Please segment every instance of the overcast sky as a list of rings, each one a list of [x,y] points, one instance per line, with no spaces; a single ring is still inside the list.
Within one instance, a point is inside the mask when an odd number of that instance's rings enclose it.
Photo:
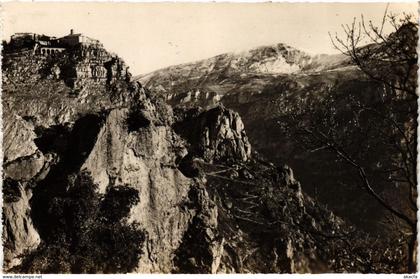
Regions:
[[[327,32],[341,32],[341,23],[351,23],[354,17],[363,13],[365,17],[379,23],[383,16],[386,7],[386,3],[318,3],[314,4],[304,3],[261,3],[257,4],[197,3],[79,3],[22,3],[12,2],[2,4],[3,11],[3,39],[8,39],[14,32],[32,32],[58,36],[67,35],[71,28],[103,42],[106,48],[122,57],[130,67],[133,74],[146,73],[166,66],[198,60],[226,52],[246,50],[257,46],[284,43],[313,54],[318,53],[334,53]],[[409,3],[390,3],[389,10],[399,14],[403,12],[417,14],[417,2]]]

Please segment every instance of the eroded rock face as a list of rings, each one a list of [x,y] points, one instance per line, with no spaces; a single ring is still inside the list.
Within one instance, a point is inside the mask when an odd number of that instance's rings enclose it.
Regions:
[[[3,238],[4,260],[4,267],[12,267],[20,264],[22,256],[34,249],[39,245],[41,240],[32,223],[30,202],[31,194],[31,190],[24,190],[27,186],[24,184],[10,179],[4,181],[3,186],[4,197],[3,214]]]
[[[216,107],[197,115],[197,111],[193,109],[189,111],[179,111],[178,113],[182,120],[175,125],[175,130],[190,141],[192,145],[190,149],[197,156],[202,157],[209,162],[216,161],[236,160],[245,161],[251,158],[251,146],[246,135],[243,123],[238,113],[220,106]]]
[[[4,224],[3,239],[5,246],[5,269],[18,265],[21,261],[22,255],[35,249],[41,241],[40,237],[32,222],[31,203],[34,188],[44,180],[54,166],[64,160],[59,150],[66,149],[66,145],[73,144],[67,140],[65,131],[71,130],[73,125],[86,114],[97,113],[120,105],[131,98],[138,85],[126,83],[124,74],[116,75],[111,75],[114,94],[105,94],[109,91],[105,75],[102,82],[91,75],[85,76],[79,75],[78,84],[84,88],[75,95],[75,88],[68,85],[69,74],[68,67],[77,68],[83,64],[87,68],[99,61],[90,59],[97,57],[89,57],[75,51],[70,54],[66,53],[48,57],[40,55],[34,55],[28,52],[4,53],[2,69],[3,82],[2,87],[3,120],[3,146],[4,158],[3,162],[4,178],[3,191],[5,195],[3,210],[3,216]],[[121,60],[115,59],[114,63],[120,63],[121,73],[126,70]],[[102,61],[106,61],[111,58],[107,52],[103,51]],[[125,95],[119,94],[119,90],[126,90]],[[142,94],[139,89],[137,97]],[[49,131],[47,136],[44,131]]]
[[[10,163],[16,160],[16,159],[30,156],[36,152],[37,148],[33,141],[37,137],[33,130],[33,127],[18,115],[17,115],[6,107],[4,107],[3,130],[4,137],[3,138],[3,146],[4,160],[3,160],[5,164]],[[20,144],[15,144],[18,142]]]
[[[105,191],[111,179],[115,185],[128,185],[138,190],[140,201],[132,210],[130,216],[130,221],[137,221],[146,232],[146,239],[143,256],[136,272],[170,272],[172,267],[172,256],[188,226],[189,222],[195,213],[190,210],[184,210],[180,205],[186,198],[192,181],[185,177],[176,167],[175,162],[176,156],[174,150],[178,149],[180,144],[177,136],[169,127],[161,126],[156,126],[152,123],[135,131],[129,132],[126,125],[129,114],[129,109],[118,109],[110,112],[92,150],[82,168],[87,169],[98,184],[100,191]]]
[[[40,242],[40,238],[32,223],[30,200],[32,194],[31,185],[32,181],[42,178],[45,173],[48,172],[48,167],[53,158],[49,156],[44,156],[38,149],[34,142],[36,135],[33,130],[33,126],[17,115],[5,108],[3,122],[3,148],[4,156],[3,167],[4,171],[3,190],[3,229],[4,261],[5,267],[12,266],[19,264],[21,259],[21,255],[30,251],[37,247]]]
[[[195,210],[196,214],[191,221],[187,231],[183,234],[182,242],[175,252],[174,267],[172,271],[178,273],[217,273],[220,265],[224,247],[224,239],[218,230],[218,209],[215,203],[211,200],[205,187],[203,187],[203,183],[196,183],[190,190],[188,194],[188,201],[187,208]]]

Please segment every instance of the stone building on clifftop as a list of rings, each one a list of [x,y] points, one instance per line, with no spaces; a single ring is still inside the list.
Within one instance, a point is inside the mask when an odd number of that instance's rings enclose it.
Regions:
[[[99,47],[103,47],[99,40],[93,39],[80,33],[76,34],[75,34],[73,29],[70,29],[70,34],[58,39],[60,44],[66,47],[73,47],[77,45],[84,45],[89,46],[94,45]]]
[[[32,33],[17,33],[11,36],[11,39],[6,48],[10,52],[15,52],[28,50],[32,50],[34,54],[47,56],[56,54],[61,52],[65,50],[81,46],[91,46],[97,48],[103,48],[103,46],[99,40],[93,39],[80,33],[75,34],[72,28],[69,34],[60,38],[45,35],[41,35]]]

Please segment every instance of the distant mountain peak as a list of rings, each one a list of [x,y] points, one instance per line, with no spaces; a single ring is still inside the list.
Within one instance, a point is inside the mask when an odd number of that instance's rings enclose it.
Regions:
[[[199,79],[218,76],[219,78],[227,75],[238,74],[246,75],[261,74],[265,75],[296,74],[303,72],[323,71],[324,70],[333,69],[348,65],[348,58],[342,54],[330,55],[325,54],[319,55],[311,55],[305,52],[283,43],[276,43],[278,44],[261,46],[247,50],[238,51],[221,54],[210,58],[188,63],[171,66],[158,70],[148,74],[137,76],[135,79],[147,84],[151,78],[155,78],[159,76],[161,78],[178,77]]]

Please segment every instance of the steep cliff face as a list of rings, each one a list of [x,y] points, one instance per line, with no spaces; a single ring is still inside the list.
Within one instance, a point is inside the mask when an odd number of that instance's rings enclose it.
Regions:
[[[348,244],[348,239],[359,239],[360,235],[342,220],[304,194],[290,167],[278,167],[262,159],[256,152],[252,152],[242,121],[238,114],[221,106],[208,110],[175,110],[128,79],[126,74],[112,75],[112,82],[97,82],[93,76],[78,77],[76,84],[85,86],[81,90],[60,77],[56,79],[38,74],[47,60],[56,65],[68,63],[66,55],[47,58],[15,53],[5,55],[3,100],[4,110],[4,175],[3,240],[5,252],[4,267],[6,271],[23,272],[100,272],[187,273],[241,273],[346,271],[350,272],[375,270],[373,257],[356,260],[360,252]],[[118,71],[123,63],[112,59],[105,67]],[[94,254],[93,264],[85,259],[92,249]],[[109,256],[116,257],[116,261],[106,265]],[[54,259],[54,265],[48,261],[48,256]],[[117,255],[106,253],[117,250]]]
[[[16,181],[6,179],[3,183],[4,200],[3,215],[3,240],[5,267],[11,267],[19,264],[20,260],[19,256],[24,254],[36,248],[40,243],[40,237],[33,225],[32,221],[29,201],[31,197],[31,192],[26,185]]]
[[[171,255],[179,244],[182,236],[186,230],[193,213],[178,206],[186,199],[192,181],[183,176],[181,172],[177,169],[175,161],[182,153],[184,148],[180,139],[168,126],[156,126],[152,122],[133,131],[128,130],[126,124],[130,111],[126,109],[118,109],[111,111],[99,133],[93,148],[82,167],[90,172],[95,182],[99,184],[100,191],[104,191],[112,179],[115,186],[122,185],[129,185],[139,191],[140,202],[131,210],[129,219],[140,223],[146,231],[146,240],[144,248],[144,254],[135,272],[170,272],[172,265]],[[150,103],[146,112],[151,112],[155,107]]]
[[[20,256],[37,247],[41,240],[39,235],[33,224],[31,210],[31,199],[33,195],[33,189],[46,178],[52,168],[62,160],[60,152],[70,143],[66,137],[73,126],[81,116],[92,113],[98,113],[117,106],[121,106],[128,97],[135,93],[137,84],[127,84],[125,76],[114,78],[113,87],[105,81],[97,81],[93,76],[85,77],[80,76],[76,80],[79,85],[84,84],[84,93],[77,88],[68,84],[69,75],[65,72],[64,68],[69,66],[69,61],[73,61],[72,67],[77,68],[79,64],[85,61],[83,57],[70,51],[51,56],[35,55],[27,51],[22,52],[4,53],[3,60],[3,82],[2,86],[3,118],[4,185],[3,190],[5,197],[3,210],[5,257],[5,267],[15,266],[22,260]],[[125,94],[118,93],[124,88]],[[123,63],[113,59],[113,63]]]

